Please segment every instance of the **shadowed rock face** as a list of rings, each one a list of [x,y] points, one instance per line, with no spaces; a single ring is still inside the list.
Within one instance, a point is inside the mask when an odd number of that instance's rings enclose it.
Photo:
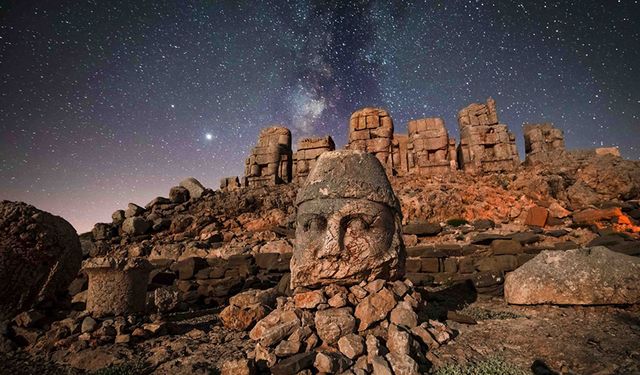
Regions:
[[[297,196],[296,242],[291,264],[292,276],[291,287],[315,287],[332,283],[355,284],[365,280],[398,278],[404,274],[405,251],[401,235],[401,214],[399,205],[380,162],[373,155],[358,151],[336,151],[323,153]]]
[[[75,277],[80,267],[82,258],[81,247],[77,233],[69,223],[60,217],[52,215],[27,204],[18,202],[2,201],[0,205],[0,287],[0,320],[10,318],[18,312],[31,308],[36,304],[53,300],[58,293],[65,292],[70,283]]]

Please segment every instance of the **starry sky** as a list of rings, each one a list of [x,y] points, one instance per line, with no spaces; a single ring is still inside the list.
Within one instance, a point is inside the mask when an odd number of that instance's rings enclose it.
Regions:
[[[564,130],[568,149],[617,145],[625,158],[640,159],[640,4],[636,1],[352,1],[146,1],[0,1],[0,199],[21,200],[68,219],[80,233],[89,230],[95,222],[109,222],[111,213],[131,201],[143,205],[158,195],[167,196],[170,187],[189,175],[198,178],[205,186],[217,188],[222,176],[242,175],[244,162],[262,127],[278,122],[292,129],[294,140],[306,135],[332,135],[340,148],[346,143],[349,114],[362,106],[380,106],[390,110],[397,132],[406,132],[406,122],[419,117],[443,117],[451,135],[459,139],[455,116],[460,108],[491,96],[497,101],[500,120],[514,131],[523,158],[522,123],[551,121]]]

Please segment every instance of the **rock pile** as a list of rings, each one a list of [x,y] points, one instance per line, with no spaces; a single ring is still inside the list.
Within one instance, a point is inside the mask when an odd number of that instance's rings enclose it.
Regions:
[[[292,163],[291,134],[290,130],[284,127],[275,126],[262,129],[256,146],[252,149],[251,154],[247,159],[245,163],[245,175],[242,182],[243,186],[253,187],[268,186],[290,182],[292,175]]]
[[[350,150],[358,150],[368,152],[374,155],[383,165],[390,175],[392,174],[393,165],[393,161],[391,157],[392,149],[392,142],[394,127],[391,117],[385,109],[368,107],[354,112],[350,117],[349,126],[349,142],[346,148]]]
[[[558,158],[562,157],[565,150],[564,137],[562,130],[556,128],[550,123],[542,124],[524,124],[524,134],[526,158],[525,161],[526,164],[533,164],[543,162],[550,162]]]
[[[514,136],[508,129],[507,125],[499,123],[497,113],[495,101],[489,98],[485,104],[474,103],[460,110],[458,114],[458,122],[460,134],[460,143],[458,147],[458,161],[461,167],[467,172],[474,173],[513,171],[520,163]]]
[[[249,335],[257,344],[253,358],[260,368],[268,368],[274,374],[295,374],[305,370],[314,370],[320,373],[342,373],[350,371],[354,374],[376,373],[389,374],[422,374],[429,368],[428,351],[445,343],[452,337],[452,331],[438,321],[420,322],[416,311],[420,309],[423,303],[421,295],[415,291],[409,281],[388,281],[377,279],[348,287],[332,284],[316,290],[300,291],[289,298],[279,297],[278,307],[254,326]]]
[[[0,286],[0,321],[12,317],[17,313],[31,308],[37,305],[46,305],[57,300],[60,295],[65,295],[67,288],[79,270],[82,258],[81,246],[76,231],[66,220],[43,211],[25,203],[2,201],[0,205]]]
[[[408,123],[408,167],[409,171],[415,174],[428,175],[441,175],[457,169],[455,142],[455,138],[450,138],[441,118],[422,118],[424,119],[413,120]]]
[[[299,141],[297,150],[294,155],[294,161],[293,170],[294,182],[301,184],[305,181],[311,170],[315,167],[316,161],[322,153],[335,150],[335,144],[333,140],[329,135],[324,137],[314,137],[304,138]]]

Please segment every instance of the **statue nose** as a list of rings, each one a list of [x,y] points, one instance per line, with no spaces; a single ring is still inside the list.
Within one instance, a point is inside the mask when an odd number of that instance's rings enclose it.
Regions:
[[[328,220],[327,226],[324,238],[324,243],[322,248],[318,254],[318,258],[333,258],[337,257],[342,253],[344,245],[344,239],[343,232],[341,226],[340,220]]]

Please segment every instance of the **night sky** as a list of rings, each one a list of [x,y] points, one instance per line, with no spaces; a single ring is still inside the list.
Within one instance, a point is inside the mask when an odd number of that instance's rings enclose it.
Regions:
[[[640,4],[636,1],[447,1],[443,2],[347,1],[95,1],[0,1],[0,199],[22,200],[68,219],[80,233],[90,229],[95,222],[109,222],[111,213],[131,201],[143,205],[158,195],[167,196],[170,187],[189,175],[198,178],[207,187],[218,188],[220,176],[242,175],[244,161],[261,128],[278,122],[292,129],[295,143],[303,135],[332,135],[340,148],[346,143],[349,114],[362,106],[380,106],[390,110],[397,132],[404,132],[409,119],[424,117],[443,117],[451,135],[459,139],[455,116],[460,108],[491,96],[497,101],[500,120],[514,131],[523,158],[522,123],[551,121],[564,130],[568,149],[617,145],[625,158],[640,159]]]

